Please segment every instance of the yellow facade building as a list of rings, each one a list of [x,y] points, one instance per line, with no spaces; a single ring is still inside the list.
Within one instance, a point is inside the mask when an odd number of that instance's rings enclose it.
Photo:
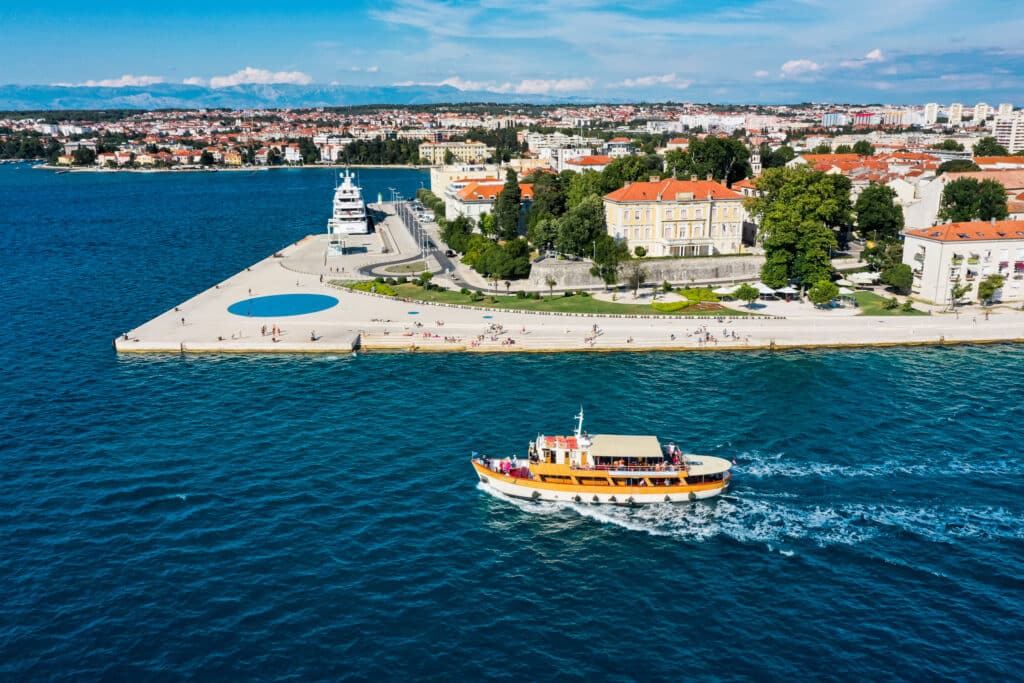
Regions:
[[[694,176],[688,181],[671,179],[629,183],[604,197],[605,215],[608,233],[617,239],[626,239],[631,249],[641,245],[649,256],[692,256],[739,253],[743,250],[742,238],[745,215],[742,195],[713,180],[697,180]]]
[[[434,165],[439,165],[445,163],[446,154],[450,151],[452,161],[458,163],[482,163],[494,155],[494,148],[490,148],[481,142],[424,142],[419,147],[419,155],[423,163]]]

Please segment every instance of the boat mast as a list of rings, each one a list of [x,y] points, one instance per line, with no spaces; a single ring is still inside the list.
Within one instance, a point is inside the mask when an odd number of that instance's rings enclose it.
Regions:
[[[581,437],[583,432],[582,427],[584,415],[583,408],[581,404],[579,415],[576,416],[578,422],[574,433],[577,438]]]

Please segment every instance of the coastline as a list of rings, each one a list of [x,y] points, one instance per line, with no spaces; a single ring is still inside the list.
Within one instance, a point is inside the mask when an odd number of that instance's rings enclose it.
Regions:
[[[86,167],[64,166],[56,166],[44,163],[33,163],[32,169],[51,171],[62,171],[74,173],[141,173],[145,174],[160,173],[183,173],[188,172],[203,173],[226,172],[258,172],[280,170],[337,169],[341,168],[362,169],[391,169],[414,170],[428,170],[433,166],[427,165],[395,164],[353,164],[349,165],[331,164],[290,165],[270,166],[216,167],[205,168],[199,167],[137,168],[106,168],[91,166]],[[39,160],[24,160],[23,163],[31,163]]]
[[[324,264],[324,235],[309,235],[117,338],[112,344],[118,353],[346,354],[351,352],[504,353],[751,351],[777,351],[1024,343],[1024,312],[1008,308],[993,309],[987,318],[980,309],[962,309],[958,315],[871,317],[798,307],[786,308],[786,315],[730,317],[728,311],[706,316],[657,316],[530,311],[417,302],[347,289],[329,283],[336,262]],[[318,312],[266,317],[234,314],[227,309],[251,298],[284,294],[314,294],[334,298],[336,302]],[[343,272],[356,273],[358,264],[346,262]]]

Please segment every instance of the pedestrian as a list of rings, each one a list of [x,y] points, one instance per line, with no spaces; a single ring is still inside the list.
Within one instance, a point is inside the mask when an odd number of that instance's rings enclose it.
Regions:
[[[252,290],[250,287],[248,290],[248,295],[252,296]]]
[[[185,323],[185,319],[183,316],[181,319],[181,323],[184,327]]]

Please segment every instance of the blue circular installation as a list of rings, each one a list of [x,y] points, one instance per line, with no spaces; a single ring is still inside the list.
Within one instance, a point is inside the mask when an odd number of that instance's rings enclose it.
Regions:
[[[317,294],[279,294],[246,299],[235,303],[228,307],[228,312],[236,315],[248,317],[278,317],[302,315],[313,313],[329,309],[338,304],[338,299],[332,296]]]

